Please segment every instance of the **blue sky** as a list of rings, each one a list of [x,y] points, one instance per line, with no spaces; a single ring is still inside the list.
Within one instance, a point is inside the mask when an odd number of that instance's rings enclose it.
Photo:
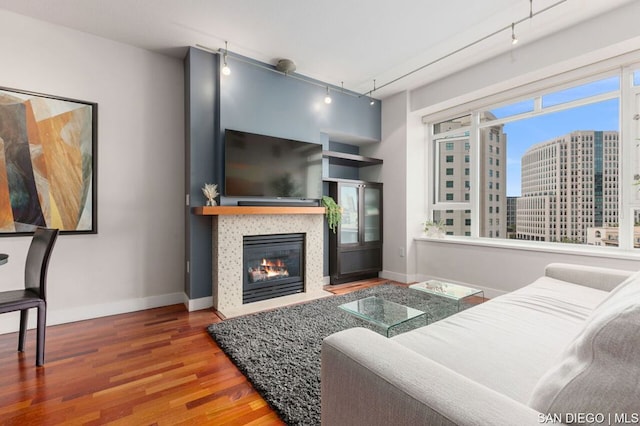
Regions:
[[[504,125],[504,132],[507,136],[507,196],[519,196],[521,191],[520,182],[521,173],[520,160],[523,154],[531,145],[549,140],[577,130],[619,130],[619,102],[617,98],[562,111],[538,116],[509,123]],[[610,78],[593,83],[562,91],[543,97],[543,106],[553,105],[619,89],[619,82],[617,78]],[[505,108],[491,110],[498,118],[503,117],[533,109],[533,101],[517,103]]]

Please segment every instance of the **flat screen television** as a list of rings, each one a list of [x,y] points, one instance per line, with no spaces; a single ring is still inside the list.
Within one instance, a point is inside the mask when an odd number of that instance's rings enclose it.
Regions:
[[[322,195],[322,146],[318,144],[239,131],[226,128],[224,141],[225,159],[225,176],[224,195],[230,197],[252,197],[302,199],[320,199]]]

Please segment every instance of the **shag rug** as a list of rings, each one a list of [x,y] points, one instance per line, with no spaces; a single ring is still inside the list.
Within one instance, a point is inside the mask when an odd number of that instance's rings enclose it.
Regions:
[[[329,297],[309,302],[230,319],[209,326],[208,331],[211,336],[283,420],[290,425],[320,425],[320,356],[322,340],[331,334],[352,327],[365,327],[380,332],[379,328],[355,317],[338,308],[341,304],[370,296],[376,296],[427,312],[431,323],[450,315],[456,311],[455,303],[443,298],[391,284],[385,284],[342,295]],[[407,327],[414,328],[424,325],[424,318],[417,318],[414,325],[407,323]]]

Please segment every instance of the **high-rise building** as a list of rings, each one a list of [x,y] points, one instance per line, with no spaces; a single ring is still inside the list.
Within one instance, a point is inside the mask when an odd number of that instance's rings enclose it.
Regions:
[[[480,214],[480,236],[492,238],[505,238],[507,225],[506,216],[506,148],[507,138],[503,131],[503,124],[481,128],[480,133],[479,156]],[[440,140],[438,151],[440,167],[439,171],[437,193],[439,202],[470,202],[471,184],[471,153],[469,135],[465,134],[458,137]],[[444,221],[447,235],[471,235],[471,209],[466,210],[448,210],[435,212],[434,219]],[[443,123],[437,129],[441,132],[452,130],[469,125],[469,116]],[[485,112],[482,121],[497,119],[489,112]]]
[[[516,237],[516,232],[517,210],[517,201],[519,197],[513,196],[507,196],[507,207],[506,226],[507,238],[512,239]]]
[[[587,243],[587,229],[614,226],[618,224],[618,131],[575,131],[554,139],[531,146],[522,158],[522,194],[517,203],[517,222],[516,226],[517,238],[526,240],[583,243]]]

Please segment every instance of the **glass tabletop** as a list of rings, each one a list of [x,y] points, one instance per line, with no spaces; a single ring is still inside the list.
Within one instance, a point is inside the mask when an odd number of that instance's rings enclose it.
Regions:
[[[429,280],[427,281],[410,285],[409,288],[449,298],[458,301],[467,297],[484,292],[481,290],[452,283],[435,280]]]
[[[338,307],[354,315],[387,329],[427,314],[425,312],[393,302],[386,300],[376,296],[373,296],[343,304]]]

